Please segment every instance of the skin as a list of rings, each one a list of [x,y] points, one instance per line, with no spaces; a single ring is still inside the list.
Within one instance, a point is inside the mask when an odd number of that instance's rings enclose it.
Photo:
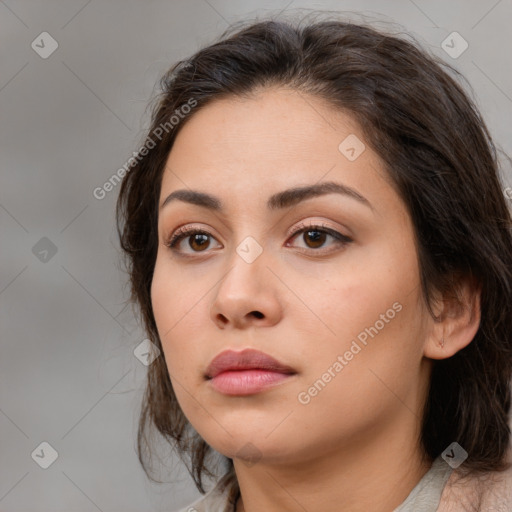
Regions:
[[[284,88],[258,90],[250,99],[228,98],[215,101],[194,113],[178,134],[164,170],[159,204],[175,189],[192,189],[213,194],[223,202],[223,213],[177,200],[161,209],[158,222],[159,246],[151,291],[154,313],[170,377],[182,410],[199,434],[217,451],[233,459],[241,491],[237,512],[304,511],[390,512],[402,502],[429,468],[432,461],[423,460],[419,443],[420,421],[433,359],[449,357],[468,344],[477,332],[480,316],[478,294],[463,284],[462,291],[469,307],[457,312],[440,296],[435,306],[443,321],[435,322],[428,313],[421,294],[418,262],[411,219],[402,200],[393,189],[380,159],[369,146],[352,162],[337,147],[350,133],[365,141],[356,119],[331,107],[321,99]],[[230,396],[214,391],[204,377],[207,365],[224,349],[240,350],[250,347],[260,350],[297,370],[297,374],[276,386],[251,396]],[[269,211],[266,206],[267,197],[284,189],[334,180],[356,190],[371,203],[371,208],[347,196],[332,193],[311,198],[284,210]],[[374,325],[397,302],[403,307],[345,366],[305,405],[297,397],[318,381],[364,329]],[[165,245],[166,239],[182,224],[211,232],[204,250],[190,236],[179,243],[182,256]],[[318,222],[354,240],[344,247],[327,235],[322,246],[304,232],[289,236],[303,222],[308,226]],[[247,236],[253,237],[264,250],[254,262],[248,264],[235,250]],[[241,459],[239,451],[250,442],[258,460],[252,463]]]

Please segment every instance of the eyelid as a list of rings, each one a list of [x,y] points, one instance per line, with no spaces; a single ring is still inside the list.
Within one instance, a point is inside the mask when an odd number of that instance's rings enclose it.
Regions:
[[[352,240],[348,234],[344,234],[339,231],[339,229],[331,226],[324,221],[320,220],[310,220],[308,221],[299,221],[299,225],[294,225],[287,233],[286,237],[288,238],[300,233],[301,231],[318,229],[319,230],[324,230],[336,238],[336,236],[340,236],[342,238],[348,240]]]
[[[214,235],[207,229],[197,226],[193,224],[184,224],[186,225],[179,226],[164,239],[164,244],[169,247],[171,245],[180,241],[184,238],[193,234],[204,234],[216,240],[218,238]]]
[[[291,247],[287,240],[296,238],[302,233],[315,230],[323,232],[332,237],[335,241],[334,245],[345,246],[353,242],[353,239],[348,236],[343,234],[321,221],[315,221],[311,220],[308,222],[302,221],[289,230],[286,235],[287,241],[285,245]],[[190,224],[192,225],[183,225],[176,228],[164,241],[164,245],[180,255],[187,257],[194,257],[211,252],[209,250],[186,253],[175,248],[176,245],[186,238],[195,234],[203,234],[215,240],[219,243],[216,237],[209,230]],[[333,252],[333,250],[318,248],[320,249],[306,248],[299,248],[302,253],[318,253],[319,256],[327,253]]]

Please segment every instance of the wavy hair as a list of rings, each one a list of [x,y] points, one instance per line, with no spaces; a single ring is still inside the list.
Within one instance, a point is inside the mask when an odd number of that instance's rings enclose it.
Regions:
[[[122,181],[116,208],[117,229],[131,286],[131,302],[139,307],[147,337],[162,350],[153,314],[150,293],[158,242],[158,203],[163,170],[177,133],[197,111],[220,97],[247,96],[269,86],[283,86],[327,100],[337,110],[351,114],[363,130],[365,141],[383,160],[390,182],[406,205],[413,222],[423,297],[433,318],[431,302],[436,291],[456,299],[461,278],[475,280],[481,288],[481,323],[472,342],[447,360],[434,360],[428,396],[423,412],[420,441],[425,453],[433,459],[455,440],[470,454],[462,467],[468,474],[503,470],[510,466],[504,458],[511,439],[508,418],[511,402],[512,350],[512,216],[505,198],[496,148],[476,105],[457,80],[461,73],[411,40],[396,36],[362,24],[333,19],[308,23],[271,19],[251,23],[225,32],[218,41],[174,65],[161,79],[159,94],[152,109],[151,125],[144,145],[153,147],[138,157]],[[203,476],[214,477],[213,449],[198,435],[179,407],[163,357],[158,358],[148,367],[147,384],[140,414],[137,448],[140,461],[148,477],[152,445],[147,436],[149,426],[154,427],[179,453],[200,492],[204,494]],[[226,467],[222,482],[230,488],[233,503],[239,492],[232,460],[223,456]],[[177,124],[159,131],[191,98],[196,106]]]

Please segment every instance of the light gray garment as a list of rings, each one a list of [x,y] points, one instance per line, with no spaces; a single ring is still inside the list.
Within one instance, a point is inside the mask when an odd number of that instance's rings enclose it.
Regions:
[[[423,477],[413,489],[404,502],[392,512],[435,512],[438,508],[442,492],[445,485],[453,470],[440,456],[434,460],[431,468]],[[228,504],[226,493],[220,493],[217,484],[213,489],[187,507],[184,508],[177,512],[234,512],[233,506]]]
[[[404,502],[396,508],[393,512],[435,512],[439,505],[441,496],[445,485],[453,470],[440,455],[434,460],[431,468],[423,477],[413,489]]]

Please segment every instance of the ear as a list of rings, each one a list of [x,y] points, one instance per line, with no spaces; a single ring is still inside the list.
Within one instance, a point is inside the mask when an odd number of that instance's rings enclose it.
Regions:
[[[474,338],[480,325],[481,315],[481,287],[473,277],[460,277],[456,287],[456,294],[448,296],[438,294],[432,306],[433,311],[437,316],[437,320],[430,318],[430,328],[425,340],[424,351],[424,356],[433,359],[447,359],[468,345]]]

